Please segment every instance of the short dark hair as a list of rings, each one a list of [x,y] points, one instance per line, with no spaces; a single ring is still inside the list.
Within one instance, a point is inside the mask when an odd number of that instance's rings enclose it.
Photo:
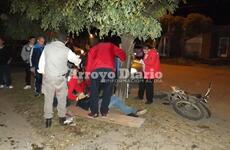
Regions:
[[[56,39],[62,42],[65,42],[67,38],[67,34],[62,32],[58,32],[60,33],[57,33]]]
[[[150,44],[145,44],[144,46],[143,44],[143,49],[152,49],[154,47]]]

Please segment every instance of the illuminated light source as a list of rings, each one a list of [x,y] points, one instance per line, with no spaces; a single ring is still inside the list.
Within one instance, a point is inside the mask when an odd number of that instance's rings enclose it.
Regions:
[[[94,38],[93,34],[90,33],[89,36],[90,38]]]

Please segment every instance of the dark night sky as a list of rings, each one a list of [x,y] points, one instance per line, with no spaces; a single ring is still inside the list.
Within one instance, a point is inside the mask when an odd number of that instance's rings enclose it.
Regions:
[[[230,25],[230,0],[187,0],[187,4],[181,4],[179,8],[177,10],[175,14],[176,15],[186,16],[187,14],[197,12],[197,13],[201,13],[211,17],[214,21],[215,24],[222,25]],[[9,10],[9,0],[0,0],[0,13],[5,12],[3,11]]]
[[[187,4],[182,4],[177,10],[175,14],[176,15],[186,16],[187,14],[192,13],[200,13],[205,15],[211,17],[216,25],[230,25],[230,0],[187,0]]]

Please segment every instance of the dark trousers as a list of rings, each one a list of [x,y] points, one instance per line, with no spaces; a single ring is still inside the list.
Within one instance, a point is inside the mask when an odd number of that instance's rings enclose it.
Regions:
[[[91,82],[90,93],[91,91],[90,100],[90,109],[93,114],[99,113],[98,109],[99,101],[99,92],[102,91],[102,101],[100,109],[101,114],[102,113],[108,113],[109,108],[108,108],[110,101],[112,93],[113,84],[114,78],[109,78],[108,73],[115,73],[111,70],[113,69],[103,68],[99,68],[101,69],[95,69],[97,70],[93,71],[91,75],[94,73],[96,73],[103,72],[108,74],[104,77],[105,80],[102,79],[100,75],[95,79],[91,77]]]
[[[35,92],[37,93],[41,93],[42,79],[42,74],[38,73],[36,68],[35,75]]]
[[[30,64],[26,63],[24,66],[25,70],[25,81],[26,85],[31,85],[31,77]]]
[[[154,79],[148,79],[150,80],[144,79],[142,79],[139,83],[138,97],[141,99],[143,99],[145,90],[146,90],[146,98],[148,102],[153,102],[154,90]]]
[[[6,64],[7,65],[0,65],[0,84],[3,85],[10,86],[11,84],[11,80],[10,69],[10,65]]]

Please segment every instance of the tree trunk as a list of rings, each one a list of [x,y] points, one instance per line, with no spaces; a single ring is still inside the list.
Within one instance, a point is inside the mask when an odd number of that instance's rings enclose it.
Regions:
[[[125,69],[129,69],[130,72],[131,60],[132,56],[134,47],[134,38],[132,36],[128,35],[124,35],[122,36],[121,37],[121,42],[122,40],[121,47],[126,53],[126,59],[125,63],[123,63],[121,68]],[[129,83],[125,81],[119,82],[118,80],[117,85],[116,96],[117,96],[124,100],[124,99],[128,98],[128,89]]]

